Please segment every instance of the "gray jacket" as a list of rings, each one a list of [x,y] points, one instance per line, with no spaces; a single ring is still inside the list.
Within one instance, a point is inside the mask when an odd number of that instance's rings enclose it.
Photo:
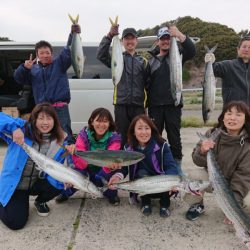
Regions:
[[[113,105],[132,105],[141,106],[145,107],[146,99],[146,91],[145,91],[148,74],[148,65],[146,59],[142,57],[135,53],[133,56],[126,52],[123,53],[124,61],[124,68],[122,76],[120,81],[116,87],[113,98]],[[101,42],[97,51],[97,59],[104,63],[107,67],[111,68],[111,56],[109,51],[112,40],[108,37],[104,36]]]
[[[240,101],[244,101],[250,108],[250,72],[249,65],[247,68],[247,64],[245,64],[241,58],[237,58],[237,59],[221,61],[222,62],[214,62],[213,67],[215,76],[222,78],[222,91],[223,103],[224,105],[233,100]]]

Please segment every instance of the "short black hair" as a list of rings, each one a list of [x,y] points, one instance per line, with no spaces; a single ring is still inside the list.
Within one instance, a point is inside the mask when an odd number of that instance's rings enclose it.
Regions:
[[[50,50],[52,54],[53,50],[52,47],[50,43],[44,40],[42,40],[38,42],[35,44],[35,51],[37,54],[38,50],[39,49],[44,47],[48,47]]]
[[[243,42],[246,41],[250,41],[250,35],[246,35],[248,36],[243,36],[240,40],[238,44],[237,48],[240,48]]]

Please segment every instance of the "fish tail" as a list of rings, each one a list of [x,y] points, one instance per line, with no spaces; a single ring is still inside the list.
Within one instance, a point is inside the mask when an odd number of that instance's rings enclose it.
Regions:
[[[214,53],[218,46],[218,44],[217,44],[212,48],[211,49],[206,45],[204,45],[204,47],[206,51],[206,53]]]
[[[69,14],[68,15],[70,19],[73,24],[77,24],[79,19],[79,13],[75,19]]]

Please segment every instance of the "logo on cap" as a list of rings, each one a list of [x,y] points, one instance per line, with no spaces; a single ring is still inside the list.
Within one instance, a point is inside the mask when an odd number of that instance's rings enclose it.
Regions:
[[[167,27],[163,27],[158,30],[157,39],[159,39],[163,36],[165,35],[170,36],[170,35],[169,31]]]

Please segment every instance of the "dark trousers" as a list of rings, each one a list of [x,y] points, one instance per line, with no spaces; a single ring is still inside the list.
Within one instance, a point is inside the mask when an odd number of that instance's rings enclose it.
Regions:
[[[154,122],[158,129],[161,134],[162,134],[165,126],[165,128],[167,135],[168,142],[170,146],[170,149],[172,153],[174,158],[180,160],[182,159],[182,146],[180,133],[181,125],[181,118],[182,112],[181,107],[176,106],[172,105],[165,105],[163,106],[159,106],[149,107],[148,112],[150,117]]]
[[[166,208],[168,208],[170,205],[170,197],[169,192],[165,192],[161,193],[153,194],[148,194],[140,197],[141,199],[141,207],[143,207],[147,205],[151,205],[151,198],[159,198],[160,200],[160,206]],[[152,175],[145,169],[139,169],[136,174],[136,178],[141,178]]]
[[[5,225],[9,228],[13,230],[17,230],[23,228],[27,222],[29,215],[29,195],[37,195],[36,201],[41,202],[46,202],[52,199],[58,195],[61,191],[52,186],[46,179],[38,179],[30,190],[15,190],[15,191],[7,205],[4,207],[0,204],[0,218]]]
[[[122,149],[127,142],[127,135],[128,129],[133,118],[137,116],[138,115],[146,113],[144,107],[137,106],[133,105],[115,105],[114,107],[115,121],[117,129],[117,133],[118,132],[121,134],[122,138]]]
[[[71,121],[69,111],[68,105],[66,105],[62,107],[54,107],[55,110],[57,114],[61,125],[63,129],[67,134],[68,135],[67,139],[69,144],[74,144],[75,142],[75,137],[74,139],[71,127]]]

